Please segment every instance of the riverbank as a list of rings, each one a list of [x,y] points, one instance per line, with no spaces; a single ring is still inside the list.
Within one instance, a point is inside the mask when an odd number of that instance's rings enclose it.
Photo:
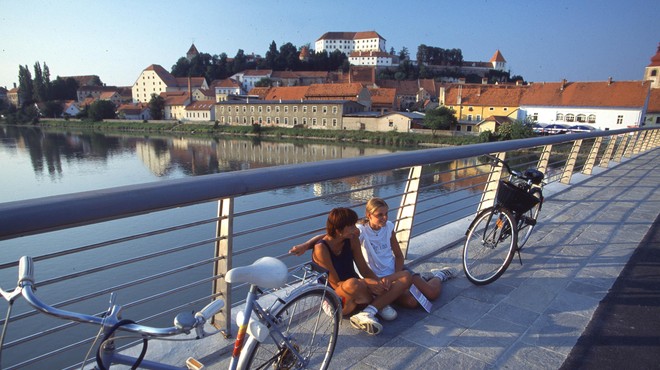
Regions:
[[[261,126],[234,126],[215,124],[167,122],[113,121],[94,122],[81,120],[42,120],[37,123],[40,127],[90,130],[108,132],[134,132],[172,134],[207,137],[237,136],[291,139],[302,139],[364,143],[380,145],[407,146],[448,146],[474,144],[480,142],[479,136],[449,136],[441,135],[435,136],[428,134],[416,133],[378,132],[343,130],[317,130],[302,128],[267,127]]]

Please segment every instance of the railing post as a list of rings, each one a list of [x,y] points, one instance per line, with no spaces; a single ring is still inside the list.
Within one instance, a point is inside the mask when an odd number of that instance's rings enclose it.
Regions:
[[[397,213],[395,228],[395,234],[400,246],[402,252],[405,260],[407,253],[416,207],[418,192],[422,169],[422,166],[415,166],[410,168],[408,179],[404,193],[402,197],[400,206]]]
[[[537,165],[537,169],[545,174],[547,173],[547,169],[549,164],[549,159],[552,149],[552,144],[551,144],[544,146],[544,147],[539,158]]]
[[[635,146],[633,150],[633,154],[639,154],[642,149],[643,144],[645,140],[646,135],[646,131],[640,131],[642,132],[638,132],[637,140]]]
[[[494,205],[495,196],[502,174],[503,170],[503,166],[491,166],[491,171],[490,171],[486,185],[482,194],[481,200],[478,207],[477,214],[483,210]],[[506,152],[501,152],[495,154],[500,160],[504,160],[506,156]]]
[[[217,329],[224,329],[228,336],[231,330],[231,308],[232,304],[231,291],[228,284],[225,279],[226,274],[232,267],[232,253],[233,218],[233,198],[223,198],[218,201],[218,220],[216,226],[215,258],[217,259],[214,266],[213,294],[222,297],[225,302],[224,308],[213,318],[212,323]]]
[[[609,141],[607,147],[599,164],[600,167],[607,168],[610,160],[611,160],[618,137],[616,136],[609,136]]]
[[[590,151],[589,155],[585,164],[582,172],[587,175],[591,175],[592,174],[592,170],[596,160],[602,141],[602,137],[597,137],[599,138],[596,138]]]
[[[614,156],[614,157],[611,159],[620,163],[627,145],[629,138],[630,137],[626,134],[621,134],[619,135],[620,139],[621,139]]]
[[[629,158],[632,156],[637,140],[639,132],[632,132],[626,135],[629,136],[628,144],[625,149],[623,156]]]
[[[574,141],[573,146],[565,165],[564,170],[561,177],[560,182],[564,184],[570,184],[570,180],[572,176],[575,165],[580,149],[582,143],[582,139]]]
[[[653,132],[652,140],[651,141],[652,149],[658,146],[660,141],[660,130],[658,129],[654,129]]]

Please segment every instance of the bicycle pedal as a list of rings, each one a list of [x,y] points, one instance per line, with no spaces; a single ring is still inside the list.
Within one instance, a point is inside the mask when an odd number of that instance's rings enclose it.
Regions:
[[[186,361],[186,365],[188,369],[189,370],[200,370],[204,368],[204,366],[202,363],[195,359],[191,357],[189,357]]]

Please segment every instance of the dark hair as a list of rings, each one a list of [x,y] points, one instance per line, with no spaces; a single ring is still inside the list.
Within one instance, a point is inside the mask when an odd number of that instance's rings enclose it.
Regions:
[[[336,237],[339,230],[341,230],[347,226],[353,225],[357,222],[358,218],[357,213],[351,209],[342,207],[338,207],[331,210],[331,212],[329,213],[326,225],[326,231],[328,235],[332,237]]]

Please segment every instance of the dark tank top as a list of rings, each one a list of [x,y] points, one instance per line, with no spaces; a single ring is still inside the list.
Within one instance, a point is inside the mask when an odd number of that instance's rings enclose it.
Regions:
[[[353,256],[350,243],[350,239],[345,239],[341,251],[339,255],[335,255],[325,240],[321,240],[320,243],[324,245],[327,249],[331,258],[331,262],[337,274],[340,281],[344,281],[350,278],[359,278],[359,277],[355,270]]]

